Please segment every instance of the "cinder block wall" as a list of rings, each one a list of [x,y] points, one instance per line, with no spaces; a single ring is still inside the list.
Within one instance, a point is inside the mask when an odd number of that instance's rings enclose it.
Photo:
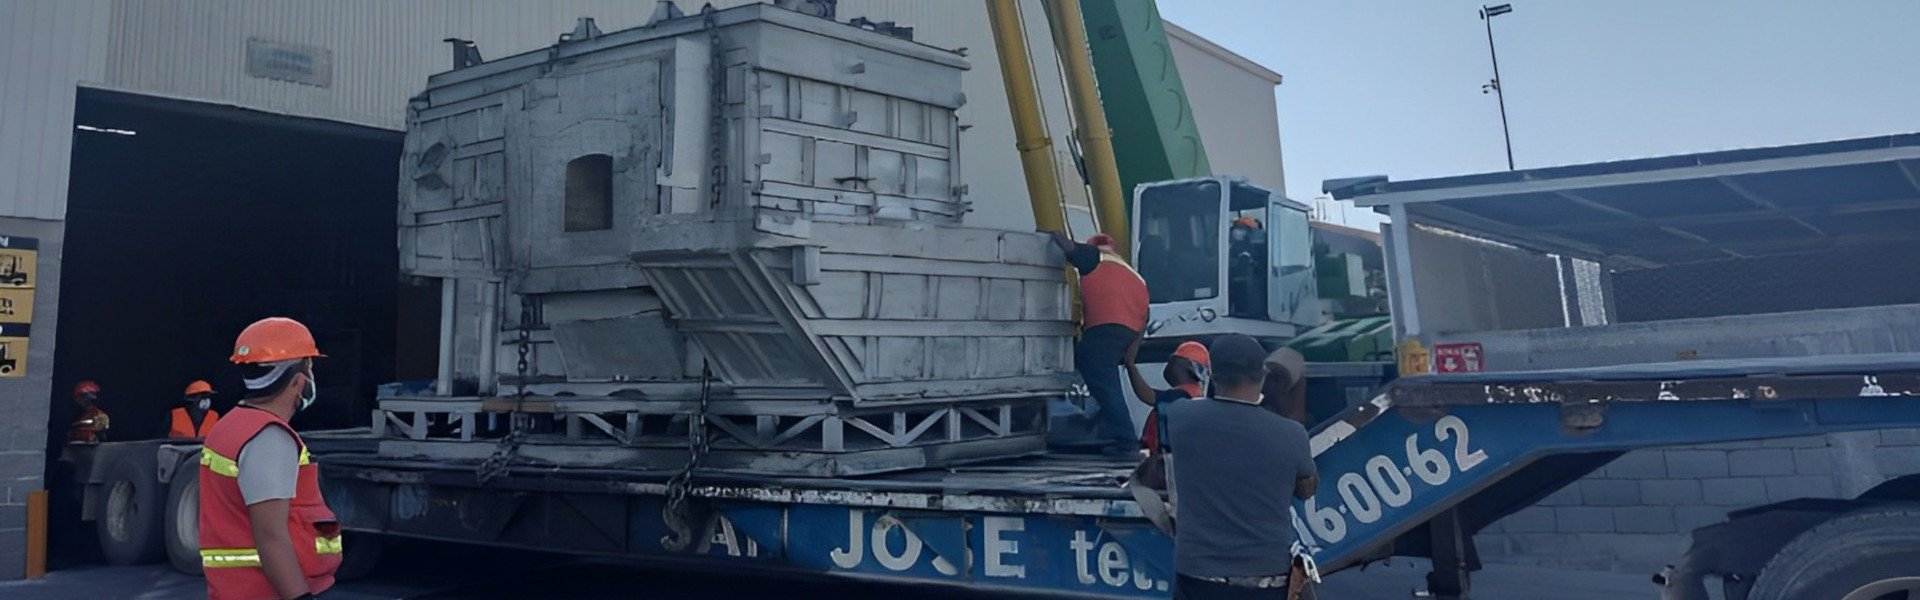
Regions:
[[[60,277],[64,243],[64,222],[0,217],[0,236],[37,237],[40,247],[36,263],[30,343],[25,358],[24,376],[0,378],[0,582],[24,577],[26,548],[27,500],[29,493],[43,489],[50,407],[55,398],[66,399],[66,393],[54,394],[53,361],[58,319]]]
[[[1681,556],[1689,546],[1691,530],[1724,520],[1728,511],[1803,497],[1851,498],[1888,479],[1920,472],[1920,430],[1902,429],[1629,452],[1606,467],[1482,531],[1476,538],[1484,562],[1652,573]]]

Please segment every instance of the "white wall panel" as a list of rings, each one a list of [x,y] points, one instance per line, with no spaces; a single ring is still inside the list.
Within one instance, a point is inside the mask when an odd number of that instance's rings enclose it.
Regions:
[[[100,81],[105,69],[109,14],[112,6],[110,0],[37,0],[0,2],[0,215],[50,220],[63,218],[69,173],[69,161],[74,133],[73,123],[76,81]]]
[[[1173,56],[1191,103],[1211,168],[1216,174],[1244,176],[1251,182],[1271,190],[1284,192],[1285,188],[1274,88],[1281,82],[1279,75],[1211,42],[1170,24],[1167,28]]]

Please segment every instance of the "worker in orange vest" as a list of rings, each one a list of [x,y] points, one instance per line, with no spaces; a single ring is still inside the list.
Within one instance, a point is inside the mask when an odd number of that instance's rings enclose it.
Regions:
[[[203,380],[196,380],[188,385],[178,406],[173,409],[170,416],[169,438],[176,439],[205,438],[219,419],[219,415],[211,406],[214,391],[210,384]]]
[[[1117,455],[1135,455],[1138,447],[1122,385],[1120,367],[1129,347],[1142,336],[1147,323],[1149,299],[1146,282],[1117,252],[1113,238],[1105,234],[1092,235],[1084,244],[1072,242],[1063,232],[1052,232],[1053,240],[1080,275],[1083,315],[1082,333],[1074,351],[1076,368],[1097,403],[1096,421],[1105,453]]]
[[[68,443],[90,444],[102,441],[105,432],[110,426],[110,420],[106,412],[99,408],[96,404],[102,388],[96,383],[88,379],[76,385],[73,394],[74,401],[81,411],[69,425]]]
[[[214,426],[205,439],[200,472],[199,546],[211,600],[307,599],[332,587],[342,548],[339,526],[321,495],[316,468],[300,436],[286,423],[296,412],[311,405],[317,397],[312,361],[322,356],[308,328],[293,319],[274,317],[255,322],[240,333],[231,360],[242,367],[247,392],[245,399]]]
[[[1141,374],[1136,364],[1139,341],[1128,348],[1125,365],[1135,396],[1143,403],[1151,407],[1141,433],[1141,445],[1152,454],[1162,450],[1164,424],[1159,420],[1160,409],[1177,401],[1205,397],[1205,387],[1210,367],[1210,353],[1204,345],[1195,341],[1187,341],[1179,345],[1163,367],[1162,376],[1170,387],[1166,389],[1155,389]]]

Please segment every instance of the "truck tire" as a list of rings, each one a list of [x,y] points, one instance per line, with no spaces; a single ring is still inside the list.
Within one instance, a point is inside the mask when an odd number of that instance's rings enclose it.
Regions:
[[[203,574],[198,544],[199,481],[197,468],[190,469],[183,467],[174,471],[174,476],[168,487],[166,507],[167,522],[164,527],[166,551],[172,566],[179,572],[195,576]]]
[[[163,528],[165,495],[157,476],[157,465],[152,455],[124,454],[106,470],[100,489],[101,495],[100,511],[95,520],[96,535],[107,563],[119,566],[142,564],[159,561],[164,551]]]
[[[1907,506],[1872,508],[1839,516],[1799,535],[1770,560],[1755,581],[1750,600],[1797,600],[1801,599],[1874,600],[1915,597],[1920,593],[1920,506]]]
[[[364,578],[375,573],[382,563],[386,549],[392,541],[383,535],[357,532],[348,532],[342,536],[343,546],[342,562],[334,574],[338,581],[352,581]]]

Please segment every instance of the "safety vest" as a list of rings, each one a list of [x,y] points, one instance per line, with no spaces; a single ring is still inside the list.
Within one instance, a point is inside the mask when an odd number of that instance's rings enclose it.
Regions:
[[[110,421],[107,413],[97,407],[85,408],[70,425],[69,430],[68,442],[94,443],[99,441],[99,432],[108,429]]]
[[[261,568],[260,556],[254,544],[249,515],[238,483],[240,450],[266,427],[280,427],[289,432],[300,447],[296,493],[291,500],[287,525],[297,558],[311,592],[317,594],[331,587],[341,559],[342,546],[339,527],[321,495],[316,466],[311,461],[305,444],[286,422],[264,410],[244,406],[229,412],[206,436],[201,457],[199,533],[200,553],[211,600],[248,600],[281,598]]]
[[[1122,259],[1112,254],[1102,253],[1100,265],[1080,280],[1083,301],[1084,329],[1109,324],[1120,324],[1136,332],[1144,332],[1148,317],[1149,296],[1146,284],[1140,275]]]
[[[1161,434],[1165,427],[1164,419],[1161,420],[1159,410],[1164,407],[1157,404],[1154,408],[1150,410],[1146,418],[1141,436],[1142,447],[1156,454],[1162,447]],[[1198,383],[1185,383],[1175,387],[1184,391],[1189,399],[1202,397],[1202,389]]]
[[[185,408],[176,408],[171,411],[169,438],[205,438],[219,420],[219,416],[215,411],[208,409],[203,416],[201,423],[197,426],[193,423],[189,411]]]

